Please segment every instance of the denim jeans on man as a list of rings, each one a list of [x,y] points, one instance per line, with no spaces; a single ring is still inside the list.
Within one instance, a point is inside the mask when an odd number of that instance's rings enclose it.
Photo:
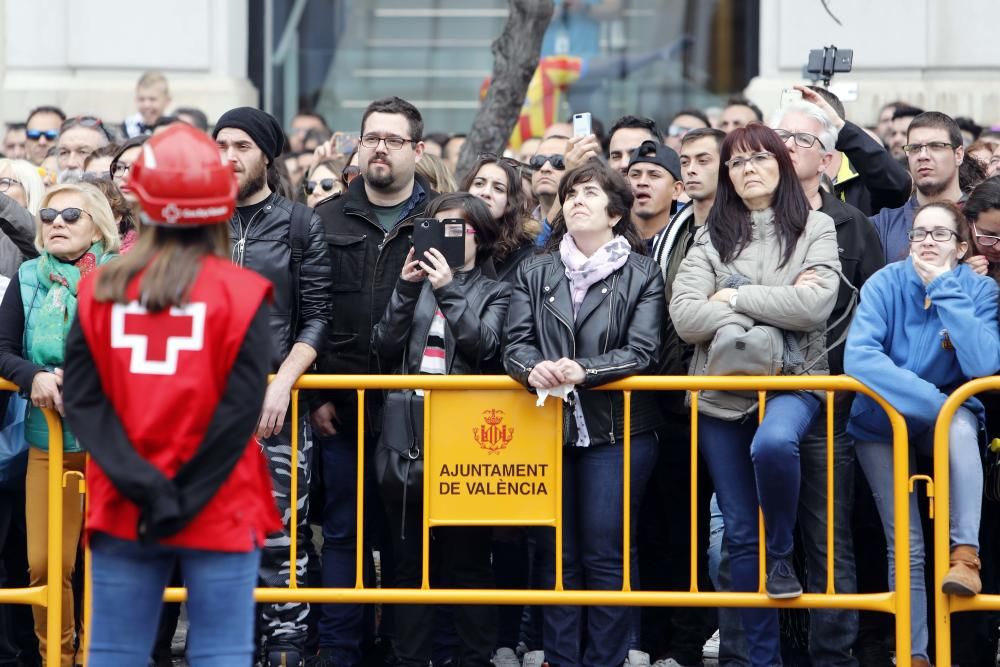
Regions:
[[[756,591],[758,587],[758,531],[757,508],[759,502],[765,516],[767,554],[773,558],[789,558],[794,550],[793,532],[798,505],[800,476],[799,443],[809,430],[821,403],[812,393],[796,392],[774,395],[767,403],[764,420],[758,425],[755,417],[733,422],[702,415],[699,420],[699,444],[712,476],[725,523],[725,539],[732,575],[732,590],[739,592]],[[742,609],[740,615],[747,638],[748,655],[752,664],[770,667],[781,663],[777,610],[770,609]]]
[[[623,445],[618,444],[587,447],[563,447],[563,574],[565,589],[621,590],[623,578]],[[554,667],[576,667],[580,665],[621,665],[630,649],[639,649],[639,608],[615,606],[544,606],[543,611],[543,644],[546,661]],[[638,568],[636,526],[643,492],[655,462],[658,444],[654,433],[634,435],[631,440],[630,556],[632,585],[638,585]],[[551,529],[540,529],[538,546],[543,563],[540,574],[542,588],[553,589],[555,582],[555,535]]]
[[[979,424],[975,414],[962,406],[955,414],[949,431],[950,519],[950,546],[969,545],[978,549],[983,490],[983,476],[978,437]],[[893,480],[893,451],[891,442],[859,441],[857,443],[857,455],[876,501],[888,546],[890,590],[895,588]],[[924,539],[919,517],[917,492],[909,493],[909,529],[911,576],[911,655],[927,658],[928,630],[924,573]],[[916,452],[929,456],[933,448],[933,430],[910,440],[909,465],[911,471],[916,469]]]
[[[178,561],[188,591],[187,610],[190,623],[187,642],[187,659],[191,667],[246,667],[251,664],[254,651],[254,625],[255,609],[253,592],[258,580],[260,549],[244,552],[222,552],[153,545],[148,546],[98,533],[91,538],[92,600],[92,624],[88,662],[89,667],[134,667],[147,664],[152,650],[163,602],[163,592]]]

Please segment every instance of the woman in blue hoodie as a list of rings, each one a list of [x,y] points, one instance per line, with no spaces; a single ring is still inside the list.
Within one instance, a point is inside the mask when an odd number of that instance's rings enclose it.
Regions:
[[[949,202],[935,202],[919,208],[909,233],[910,255],[906,260],[890,264],[866,281],[845,348],[845,371],[882,396],[905,417],[910,438],[910,468],[915,468],[915,454],[931,455],[935,420],[949,393],[969,379],[993,374],[1000,366],[1000,336],[998,332],[998,289],[996,281],[976,274],[968,265],[960,263],[969,250],[969,224],[961,211]],[[957,410],[950,429],[949,466],[951,478],[951,568],[943,584],[946,593],[972,596],[980,591],[978,545],[983,479],[977,435],[984,418],[982,404],[973,397]],[[894,581],[892,432],[886,413],[869,397],[859,394],[854,401],[848,431],[856,438],[857,455],[875,497],[888,545],[890,582]],[[912,645],[913,665],[929,665],[927,654],[928,636],[924,582],[924,543],[915,494],[909,495],[910,531]]]

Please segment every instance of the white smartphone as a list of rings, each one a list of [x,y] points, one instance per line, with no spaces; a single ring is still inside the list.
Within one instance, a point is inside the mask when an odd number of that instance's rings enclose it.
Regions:
[[[573,133],[574,137],[582,137],[592,134],[592,130],[591,113],[587,112],[573,115]]]
[[[801,91],[793,89],[782,89],[779,109],[783,109],[793,103],[801,101],[803,98]]]

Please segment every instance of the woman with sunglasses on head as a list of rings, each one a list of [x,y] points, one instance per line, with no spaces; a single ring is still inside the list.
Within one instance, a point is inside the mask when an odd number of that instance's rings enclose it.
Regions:
[[[498,224],[500,236],[493,258],[494,269],[499,280],[512,282],[515,270],[524,259],[534,254],[534,238],[540,230],[539,223],[527,215],[522,180],[513,160],[490,154],[481,154],[464,179],[460,189],[479,198],[485,202],[494,220]]]
[[[969,250],[969,226],[962,212],[951,202],[934,202],[917,210],[909,235],[911,253],[905,261],[889,264],[866,281],[847,341],[844,370],[883,397],[906,418],[911,471],[915,469],[916,454],[932,454],[935,420],[949,393],[972,378],[992,375],[1000,366],[1000,341],[997,310],[998,286],[994,280],[978,274],[962,260]],[[950,426],[949,438],[951,567],[942,585],[946,594],[970,596],[980,592],[979,532],[983,489],[983,477],[978,438],[985,417],[982,403],[973,396],[957,410]],[[871,398],[859,393],[854,400],[848,430],[856,441],[857,456],[874,495],[887,539],[891,587],[894,581],[894,515],[903,508],[893,507],[893,432],[884,411]],[[924,542],[915,493],[909,494],[911,586],[912,665],[928,667],[928,631],[924,577]]]
[[[31,404],[25,421],[25,436],[30,446],[26,482],[26,519],[30,586],[41,586],[47,582],[48,549],[47,530],[48,502],[49,432],[42,409],[53,409],[63,414],[62,388],[64,355],[67,336],[76,316],[78,287],[82,278],[114,257],[120,243],[112,212],[103,194],[90,184],[55,185],[41,199],[35,241],[41,256],[22,264],[0,303],[0,376],[11,380],[30,396]],[[71,581],[82,524],[82,496],[75,481],[63,488],[62,619],[62,666],[73,665],[74,609]],[[85,456],[74,435],[63,425],[64,470],[83,473]],[[43,656],[46,649],[47,610],[33,606],[36,630]],[[50,647],[53,655],[58,655],[58,647]]]
[[[425,215],[440,220],[456,219],[465,220],[465,251],[462,265],[450,267],[441,252],[433,248],[419,258],[411,248],[385,312],[373,332],[373,344],[383,372],[444,375],[494,373],[500,370],[501,344],[510,296],[510,286],[492,278],[491,261],[499,235],[498,225],[480,199],[466,193],[448,193],[434,198]],[[447,588],[493,588],[489,527],[443,527],[432,529],[431,586]],[[382,488],[396,560],[396,585],[419,588],[421,579],[422,497],[401,497]],[[403,604],[395,609],[397,630],[395,648],[400,665],[427,665],[431,658],[436,614],[432,608]],[[489,667],[496,630],[496,607],[488,605],[469,605],[452,616],[462,643],[460,663],[476,667]],[[384,420],[409,419],[387,407]]]
[[[774,131],[758,122],[728,133],[721,149],[722,168],[715,202],[704,228],[699,232],[674,281],[669,314],[680,337],[697,348],[689,369],[692,375],[761,374],[720,355],[725,340],[734,340],[757,327],[785,351],[776,370],[772,354],[757,354],[759,364],[778,374],[827,374],[826,323],[836,301],[840,265],[833,219],[809,208],[785,145]],[[822,392],[777,392],[769,394],[764,419],[758,424],[757,392],[703,391],[699,393],[698,443],[714,482],[724,520],[733,591],[757,591],[759,566],[758,504],[762,507],[767,528],[766,594],[779,600],[803,594],[791,562],[800,483],[799,442],[809,431],[822,403]],[[777,609],[742,609],[740,613],[750,660],[755,667],[781,665]]]
[[[302,182],[303,190],[306,196],[306,205],[313,208],[327,198],[340,194],[346,189],[341,181],[343,158],[327,160],[318,162],[307,170]]]
[[[592,158],[566,174],[557,188],[563,211],[555,218],[546,253],[526,259],[517,271],[512,294],[503,364],[508,374],[531,391],[567,390],[569,400],[564,407],[563,488],[563,578],[566,589],[622,590],[624,558],[630,558],[632,585],[638,582],[637,525],[640,501],[656,457],[656,429],[660,424],[659,408],[651,392],[636,392],[631,398],[631,496],[623,499],[625,406],[622,393],[591,390],[598,386],[658,368],[664,301],[663,275],[653,260],[641,254],[645,248],[629,218],[633,195],[623,175]],[[624,607],[545,606],[542,611],[544,659],[555,665],[618,665],[639,660],[639,609]],[[538,534],[540,588],[554,588],[555,532],[544,528]],[[623,502],[631,505],[630,554],[623,553]]]

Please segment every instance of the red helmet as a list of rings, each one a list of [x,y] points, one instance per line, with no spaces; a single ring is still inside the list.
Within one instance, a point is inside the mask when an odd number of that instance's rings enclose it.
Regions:
[[[143,144],[141,154],[130,169],[127,185],[138,199],[142,209],[144,222],[152,225],[181,226],[214,224],[227,221],[233,216],[237,191],[237,180],[230,163],[223,159],[215,142],[205,133],[184,123],[175,123]]]

